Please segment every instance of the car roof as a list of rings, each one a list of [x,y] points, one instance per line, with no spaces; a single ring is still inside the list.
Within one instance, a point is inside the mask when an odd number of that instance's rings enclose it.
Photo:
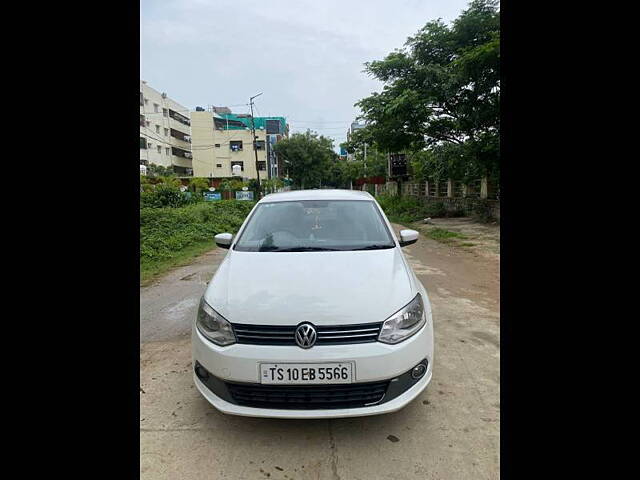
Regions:
[[[290,201],[313,200],[363,200],[370,201],[374,200],[373,196],[366,192],[355,190],[333,189],[317,189],[313,190],[300,190],[269,194],[261,199],[259,203],[268,202],[283,202]]]

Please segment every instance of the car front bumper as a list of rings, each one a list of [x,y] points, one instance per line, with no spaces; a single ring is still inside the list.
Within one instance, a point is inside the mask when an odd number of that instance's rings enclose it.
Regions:
[[[378,404],[349,408],[298,409],[260,408],[238,404],[233,397],[228,395],[225,388],[213,388],[211,382],[204,383],[194,372],[194,382],[201,394],[215,407],[224,413],[246,416],[281,418],[334,418],[363,416],[387,413],[399,410],[413,400],[426,388],[432,376],[433,340],[432,327],[428,324],[412,337],[396,345],[389,345],[378,342],[352,345],[333,345],[319,346],[309,349],[302,349],[296,346],[272,346],[237,344],[225,347],[220,347],[205,339],[194,326],[192,333],[193,366],[200,365],[220,384],[227,382],[239,384],[260,385],[260,363],[313,363],[354,362],[354,385],[388,380],[396,389],[394,395],[385,397]],[[407,376],[412,368],[422,361],[427,362],[427,371],[419,380],[407,382]]]

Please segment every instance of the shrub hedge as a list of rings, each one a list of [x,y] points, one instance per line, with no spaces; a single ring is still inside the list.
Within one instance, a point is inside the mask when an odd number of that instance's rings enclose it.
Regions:
[[[429,217],[433,218],[451,216],[463,216],[465,212],[459,211],[447,211],[443,202],[436,202],[424,203],[414,197],[401,197],[390,195],[379,195],[376,199],[389,219],[394,222],[401,223],[411,223]]]
[[[213,242],[213,238],[216,234],[225,232],[236,233],[255,202],[229,200],[199,203],[177,208],[140,208],[140,253],[141,263],[171,258],[184,248],[206,241]]]

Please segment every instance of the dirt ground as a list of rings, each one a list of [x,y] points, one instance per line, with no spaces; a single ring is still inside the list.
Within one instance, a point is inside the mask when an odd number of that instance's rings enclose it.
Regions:
[[[217,249],[196,259],[192,265],[176,269],[150,286],[141,288],[140,415],[141,478],[146,479],[417,479],[499,479],[500,388],[499,283],[499,227],[475,224],[469,219],[434,219],[435,225],[418,226],[421,231],[436,227],[464,233],[474,245],[464,247],[436,242],[421,235],[420,241],[403,249],[415,272],[427,289],[432,303],[435,335],[434,379],[423,394],[401,411],[389,415],[331,420],[277,420],[228,416],[220,413],[199,394],[192,383],[189,333],[199,298],[226,251]]]

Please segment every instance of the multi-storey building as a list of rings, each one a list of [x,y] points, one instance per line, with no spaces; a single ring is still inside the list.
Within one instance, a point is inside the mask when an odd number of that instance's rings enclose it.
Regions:
[[[189,176],[193,174],[190,121],[188,109],[168,97],[166,93],[159,92],[147,85],[145,81],[140,81],[140,165],[154,164],[173,168],[174,173],[180,176]]]
[[[251,129],[252,123],[251,116],[227,112],[224,107],[215,107],[214,111],[204,111],[200,107],[191,113],[193,168],[194,176],[218,179],[232,177],[234,164],[240,166],[240,178],[255,179],[259,175],[261,180],[280,176],[283,172],[272,146],[278,141],[288,135],[288,126],[284,117],[253,117],[254,122],[258,160],[257,170]]]
[[[352,122],[348,131],[347,132],[347,140],[348,142],[351,138],[351,137],[356,130],[359,130],[365,128],[366,124],[357,122],[358,121],[353,121],[355,122]],[[355,155],[352,153],[347,153],[345,158],[349,161],[351,161],[355,159]]]

